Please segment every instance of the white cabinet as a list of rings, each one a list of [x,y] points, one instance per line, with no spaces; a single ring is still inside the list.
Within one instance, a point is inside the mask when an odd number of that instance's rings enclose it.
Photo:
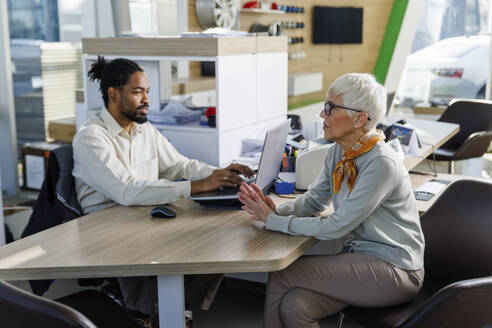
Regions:
[[[91,64],[97,59],[97,55],[102,55],[109,60],[122,57],[134,60],[143,66],[151,84],[150,99],[150,110],[158,110],[160,103],[159,90],[164,89],[159,84],[159,62],[172,60],[185,61],[214,61],[216,70],[216,127],[200,126],[197,122],[183,125],[157,125],[157,127],[183,155],[204,161],[222,167],[240,155],[241,139],[261,137],[267,128],[285,118],[287,113],[287,37],[202,38],[158,37],[160,38],[90,38],[82,40],[84,72],[88,71]],[[92,111],[97,110],[103,106],[98,83],[89,81],[85,73],[85,112],[78,116],[83,117]]]

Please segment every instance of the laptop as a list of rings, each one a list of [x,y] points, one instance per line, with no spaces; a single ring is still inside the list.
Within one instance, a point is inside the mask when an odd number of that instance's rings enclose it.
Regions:
[[[277,177],[280,170],[282,159],[282,155],[284,151],[291,120],[288,120],[268,129],[265,137],[262,154],[260,160],[255,180],[255,184],[266,194]],[[192,194],[190,199],[199,203],[205,206],[217,207],[230,206],[236,207],[240,205],[237,194],[240,190],[239,187],[228,187],[215,191]]]

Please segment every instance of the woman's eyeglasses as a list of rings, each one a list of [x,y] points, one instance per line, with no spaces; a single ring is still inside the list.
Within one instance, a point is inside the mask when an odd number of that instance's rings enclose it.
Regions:
[[[358,112],[362,112],[366,113],[364,111],[347,107],[339,105],[337,105],[334,103],[330,101],[328,101],[324,103],[322,108],[327,116],[331,116],[330,115],[333,108],[339,108],[353,111]],[[366,119],[370,120],[370,116]]]

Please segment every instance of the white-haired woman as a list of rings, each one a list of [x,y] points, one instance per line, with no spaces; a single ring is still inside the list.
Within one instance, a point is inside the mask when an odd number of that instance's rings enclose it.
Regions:
[[[284,270],[270,273],[265,302],[264,326],[269,328],[280,327],[318,327],[317,320],[338,312],[347,306],[376,307],[394,305],[408,301],[417,295],[423,283],[424,273],[423,265],[424,239],[420,226],[418,213],[408,173],[399,157],[384,141],[384,135],[374,127],[384,118],[386,105],[386,91],[371,75],[354,73],[341,76],[330,86],[321,113],[325,138],[336,143],[329,149],[322,172],[306,193],[295,200],[276,207],[270,198],[254,185],[251,189],[244,183],[241,188],[240,200],[253,219],[265,222],[267,229],[294,235],[307,235],[323,240],[330,240],[333,246],[333,255],[305,256],[300,258]],[[335,211],[329,216],[319,216],[319,212],[324,211],[331,200]]]

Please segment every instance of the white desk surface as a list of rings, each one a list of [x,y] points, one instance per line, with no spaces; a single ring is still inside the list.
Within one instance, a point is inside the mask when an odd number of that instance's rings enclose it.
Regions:
[[[459,132],[459,125],[457,124],[426,120],[418,119],[414,119],[406,118],[407,126],[415,129],[420,140],[421,144],[420,152],[419,156],[407,157],[404,160],[405,167],[410,170],[416,166],[422,161],[432,154],[434,150],[441,146]],[[389,123],[398,120],[393,118],[388,118]]]

